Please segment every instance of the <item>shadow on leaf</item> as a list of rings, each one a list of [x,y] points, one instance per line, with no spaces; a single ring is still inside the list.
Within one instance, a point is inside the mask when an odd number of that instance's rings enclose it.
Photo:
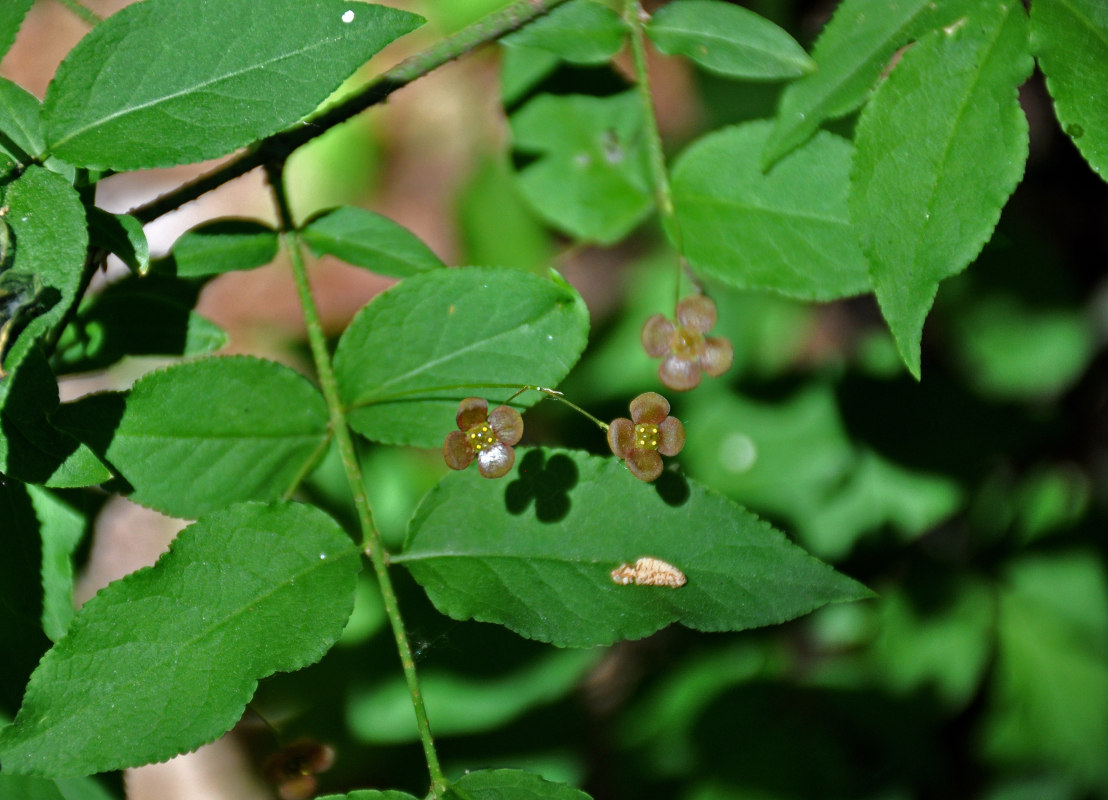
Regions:
[[[505,504],[508,511],[514,515],[522,514],[534,501],[536,518],[542,522],[548,523],[560,521],[566,517],[571,507],[569,492],[578,482],[578,470],[576,464],[565,455],[554,455],[547,460],[541,451],[532,450],[523,457],[519,465],[517,479],[509,484],[505,492]]]
[[[690,499],[690,488],[684,475],[671,470],[665,470],[653,484],[658,496],[668,505],[676,507],[683,505]]]

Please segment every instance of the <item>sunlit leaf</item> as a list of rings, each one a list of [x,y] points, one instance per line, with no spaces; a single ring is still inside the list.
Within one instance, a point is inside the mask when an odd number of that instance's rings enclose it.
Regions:
[[[754,122],[718,131],[699,140],[682,155],[673,170],[673,194],[686,257],[694,268],[739,288],[770,289],[792,297],[823,300],[859,294],[871,288],[865,260],[853,237],[846,201],[851,154],[849,142],[824,131],[764,174],[757,160],[771,129],[768,122]]]
[[[332,255],[352,265],[359,266],[381,275],[402,278],[424,271],[444,267],[442,261],[413,233],[388,218],[365,209],[347,206],[319,213],[305,225],[302,234],[304,240],[315,255]]]
[[[251,357],[216,357],[176,365],[146,375],[133,386],[106,450],[106,457],[135,488],[132,499],[172,515],[189,519],[237,501],[277,499],[290,489],[321,450],[327,436],[327,412],[322,396],[306,379],[287,367]],[[111,418],[101,414],[100,418],[109,425]]]
[[[36,486],[27,486],[28,491],[38,520],[42,544],[43,631],[55,642],[64,636],[75,613],[73,591],[74,574],[73,553],[80,541],[91,533],[93,517],[87,509],[76,507],[63,496]]]
[[[817,41],[812,53],[817,69],[810,74],[790,84],[783,93],[774,130],[765,142],[760,163],[764,169],[808,139],[824,121],[846,115],[861,105],[888,66],[896,51],[927,31],[954,20],[962,13],[967,0],[889,0],[877,3],[866,0],[845,0],[835,8],[834,14]]]
[[[931,33],[908,50],[863,112],[858,126],[849,200],[852,223],[867,258],[878,301],[910,373],[920,377],[920,336],[940,281],[964,269],[978,254],[991,235],[1005,202],[1021,177],[1028,149],[1028,125],[1019,104],[1017,90],[1034,66],[1028,50],[1026,13],[1019,2],[982,2],[956,25]]]
[[[276,255],[278,247],[277,233],[273,228],[255,220],[231,218],[210,220],[182,234],[174,243],[166,264],[158,265],[158,272],[169,272],[178,277],[200,277],[251,269],[270,263]]]
[[[4,55],[13,44],[24,17],[33,4],[34,0],[6,0],[0,7],[0,56]]]
[[[98,25],[65,57],[47,91],[44,109],[49,151],[78,166],[123,170],[189,163],[221,155],[289,126],[316,108],[357,68],[388,43],[418,26],[422,18],[404,11],[347,0],[302,0],[292,3],[208,2],[204,0],[150,0],[128,6]]]
[[[66,635],[42,660],[32,677],[15,724],[0,730],[0,757],[5,773],[68,777],[163,760],[213,740],[236,723],[260,679],[278,671],[294,671],[318,660],[339,636],[350,611],[360,561],[357,549],[334,521],[316,509],[295,505],[244,504],[209,515],[183,531],[159,562],[110,585],[81,608]]]
[[[762,16],[742,7],[718,0],[676,0],[663,6],[654,14],[647,27],[647,33],[661,52],[672,55],[683,55],[705,68],[726,76],[749,79],[774,80],[796,77],[814,71],[816,65],[799,44],[785,31]]]
[[[63,177],[41,167],[31,165],[5,189],[4,204],[7,208],[5,219],[15,238],[14,261],[0,279],[0,295],[18,292],[24,295],[15,306],[5,303],[0,323],[7,321],[12,313],[19,312],[26,324],[16,338],[7,342],[3,360],[4,371],[12,373],[35,343],[62,318],[77,298],[88,239],[84,209],[75,190]],[[0,377],[0,407],[11,381]],[[21,286],[15,289],[16,278],[21,279]]]
[[[490,398],[490,408],[510,397],[521,384],[555,387],[572,368],[585,344],[589,317],[579,294],[559,278],[549,280],[508,268],[468,268],[431,271],[408,279],[375,298],[351,322],[335,350],[335,370],[352,427],[366,437],[387,443],[440,447],[447,433],[455,428],[459,400],[478,395]],[[525,408],[542,398],[530,391],[512,403]]]
[[[29,163],[31,159],[42,154],[44,147],[41,118],[41,105],[37,98],[13,82],[0,77],[0,175],[7,175],[16,165]],[[0,16],[10,12],[18,4],[4,3],[0,9]],[[2,33],[3,21],[0,19],[0,37]]]

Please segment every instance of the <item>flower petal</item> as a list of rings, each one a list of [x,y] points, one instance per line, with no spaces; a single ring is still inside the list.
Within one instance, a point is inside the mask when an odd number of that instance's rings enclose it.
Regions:
[[[676,309],[678,322],[685,327],[700,333],[704,333],[714,327],[717,320],[717,313],[715,303],[703,294],[687,296],[679,302]]]
[[[641,333],[642,344],[647,354],[653,358],[661,357],[669,351],[671,339],[675,327],[672,321],[660,314],[653,314],[644,324]]]
[[[465,431],[485,421],[488,415],[488,404],[484,398],[474,397],[462,399],[458,409],[456,420],[459,429]]]
[[[733,360],[733,346],[728,339],[720,337],[706,337],[704,346],[699,354],[699,365],[708,376],[716,377],[722,375],[731,367]]]
[[[518,411],[508,406],[502,405],[494,409],[488,416],[489,425],[503,444],[508,445],[515,445],[520,441],[524,429],[522,417]]]
[[[659,368],[659,377],[664,385],[677,391],[686,391],[694,388],[700,384],[700,368],[697,362],[676,356],[670,356],[663,361]]]
[[[617,418],[610,423],[607,434],[610,448],[613,453],[620,458],[627,458],[634,449],[634,423],[628,418]]]
[[[628,468],[635,477],[646,482],[652,482],[661,474],[663,465],[661,457],[656,450],[635,450],[625,461]]]
[[[444,461],[451,469],[460,470],[464,469],[474,460],[475,454],[465,434],[461,430],[449,432],[444,441],[443,448]]]
[[[632,419],[636,424],[643,423],[658,425],[669,415],[670,405],[666,398],[656,392],[644,392],[631,401],[630,408]]]
[[[682,423],[674,417],[670,416],[658,425],[659,433],[658,453],[667,456],[675,456],[680,452],[685,443],[685,431]]]
[[[482,476],[488,478],[498,478],[506,474],[514,464],[515,457],[514,448],[499,442],[483,450],[477,455],[478,469]]]

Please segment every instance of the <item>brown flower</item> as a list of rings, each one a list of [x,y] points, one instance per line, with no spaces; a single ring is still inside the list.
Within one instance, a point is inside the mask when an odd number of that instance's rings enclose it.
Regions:
[[[513,466],[515,457],[513,446],[520,441],[523,431],[523,421],[518,411],[502,404],[489,413],[487,401],[482,398],[470,397],[461,401],[456,418],[459,430],[450,432],[445,439],[443,447],[444,460],[449,467],[456,470],[464,469],[476,459],[480,474],[488,479],[504,476]]]
[[[705,337],[705,333],[715,325],[717,318],[716,305],[706,296],[698,294],[685,297],[676,306],[677,323],[659,314],[652,315],[644,324],[641,334],[642,345],[651,357],[665,357],[659,368],[659,375],[664,385],[678,391],[690,390],[699,384],[702,371],[713,377],[721,375],[729,369],[733,360],[733,347],[727,339],[720,337]]]
[[[611,423],[608,430],[608,442],[613,453],[624,460],[628,468],[635,477],[647,482],[653,481],[662,473],[662,455],[674,456],[684,447],[685,433],[682,422],[669,415],[670,405],[665,398],[655,392],[646,392],[635,398],[630,405],[632,419],[618,418]]]

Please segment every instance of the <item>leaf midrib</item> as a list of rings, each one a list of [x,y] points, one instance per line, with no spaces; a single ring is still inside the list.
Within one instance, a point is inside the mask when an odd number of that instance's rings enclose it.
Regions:
[[[184,89],[154,98],[149,101],[125,108],[103,117],[91,121],[82,127],[75,128],[68,135],[50,144],[47,149],[52,151],[90,130],[101,126],[120,118],[139,113],[146,109],[171,101],[179,97],[198,92],[206,88],[258,70],[264,70],[270,66],[311,51],[333,44],[337,39],[332,38],[317,42],[293,51],[287,51],[278,56],[254,63],[242,69],[222,74],[217,77],[194,84]]]

